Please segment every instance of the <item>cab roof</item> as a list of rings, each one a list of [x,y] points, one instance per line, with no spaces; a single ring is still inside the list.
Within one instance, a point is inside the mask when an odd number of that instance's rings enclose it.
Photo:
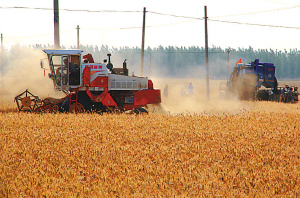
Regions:
[[[77,49],[71,50],[67,49],[69,50],[65,49],[67,50],[61,49],[57,50],[51,49],[47,49],[43,50],[45,53],[55,55],[81,55],[82,51],[82,50]]]

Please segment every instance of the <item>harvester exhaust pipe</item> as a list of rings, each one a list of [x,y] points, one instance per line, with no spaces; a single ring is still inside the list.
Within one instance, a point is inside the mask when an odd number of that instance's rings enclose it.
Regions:
[[[124,75],[128,76],[127,61],[126,63],[127,59],[125,59],[123,63],[123,71]]]
[[[110,60],[111,54],[107,54],[108,58],[108,63],[111,63],[111,58]]]

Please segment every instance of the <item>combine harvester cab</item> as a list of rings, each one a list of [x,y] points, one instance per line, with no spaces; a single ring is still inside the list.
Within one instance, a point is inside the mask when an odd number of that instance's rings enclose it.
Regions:
[[[154,89],[152,81],[146,77],[128,76],[128,72],[126,60],[123,63],[123,68],[113,68],[113,65],[110,60],[111,54],[108,54],[108,64],[106,59],[103,63],[95,63],[91,54],[82,55],[82,50],[43,50],[47,55],[50,69],[49,78],[53,80],[55,90],[64,92],[67,96],[65,98],[56,100],[48,98],[43,100],[42,105],[39,107],[32,110],[35,111],[39,111],[44,110],[53,111],[52,107],[55,106],[55,108],[62,112],[82,112],[86,111],[91,112],[111,112],[118,111],[123,112],[128,110],[132,110],[136,113],[143,112],[147,112],[146,108],[148,104],[161,104],[161,99],[160,90]],[[48,104],[47,108],[45,108],[45,102]],[[22,99],[19,95],[19,100],[23,100]],[[27,104],[29,100],[27,99]]]

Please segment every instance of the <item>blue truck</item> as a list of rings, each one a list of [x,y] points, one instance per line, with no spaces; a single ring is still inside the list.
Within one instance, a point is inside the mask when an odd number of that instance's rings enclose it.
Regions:
[[[273,63],[260,63],[259,59],[255,59],[255,61],[248,64],[242,63],[239,61],[234,68],[232,72],[229,80],[226,85],[225,94],[226,97],[232,97],[237,98],[241,100],[265,100],[269,101],[292,102],[298,102],[298,88],[294,86],[290,87],[289,86],[279,87],[277,79],[275,75],[275,70],[276,68]]]

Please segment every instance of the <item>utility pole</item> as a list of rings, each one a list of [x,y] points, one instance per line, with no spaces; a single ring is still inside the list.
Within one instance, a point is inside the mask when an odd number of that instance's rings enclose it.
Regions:
[[[209,67],[208,50],[208,38],[207,21],[207,6],[204,6],[205,22],[205,47],[206,63],[206,98],[208,102],[210,99],[209,81]]]
[[[229,81],[229,55],[230,51],[228,48],[227,54],[228,52],[227,56],[228,54],[227,59],[227,84]]]
[[[146,7],[144,7],[143,14],[143,20],[142,35],[142,41],[141,56],[141,76],[143,76],[144,59],[144,51],[145,35],[145,25],[146,11]]]
[[[59,23],[59,9],[58,0],[54,0],[54,47],[55,49],[59,49],[60,47],[60,40]]]
[[[149,73],[149,79],[151,74],[151,68],[152,64],[151,61],[152,61],[151,58],[152,60],[151,54],[151,50],[150,53],[150,60]]]
[[[1,71],[2,75],[2,87],[4,87],[4,66],[3,61],[4,63],[3,59],[4,61],[4,54],[3,39],[3,35],[1,32],[1,59],[2,73]]]
[[[77,49],[79,49],[79,29],[80,29],[78,24],[76,30],[77,28]]]

